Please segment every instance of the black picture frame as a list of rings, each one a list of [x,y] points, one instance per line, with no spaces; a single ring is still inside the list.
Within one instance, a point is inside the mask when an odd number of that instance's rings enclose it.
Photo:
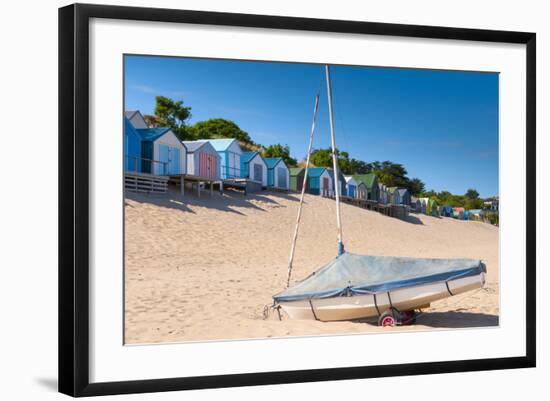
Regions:
[[[535,367],[536,362],[536,198],[536,150],[536,34],[531,33],[364,22],[179,10],[79,4],[59,8],[59,295],[59,391],[72,396],[87,396],[244,386],[411,375]],[[451,361],[378,366],[358,366],[354,367],[193,377],[94,383],[89,381],[89,205],[89,123],[88,119],[89,101],[89,22],[91,18],[150,21],[196,24],[379,35],[524,44],[526,48],[526,151],[527,155],[526,228],[526,354],[520,357]]]

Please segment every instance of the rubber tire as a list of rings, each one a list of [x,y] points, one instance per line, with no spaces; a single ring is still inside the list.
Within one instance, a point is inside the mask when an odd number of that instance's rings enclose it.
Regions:
[[[388,310],[381,314],[378,320],[378,326],[384,327],[388,326],[393,327],[397,325],[397,323],[396,319],[392,310]]]

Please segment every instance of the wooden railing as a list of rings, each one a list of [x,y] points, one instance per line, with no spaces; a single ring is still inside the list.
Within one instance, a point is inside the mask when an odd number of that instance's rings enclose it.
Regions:
[[[125,158],[128,162],[125,171],[137,173],[140,173],[156,175],[168,175],[168,162],[166,162],[150,159],[137,156],[132,156],[126,155]]]

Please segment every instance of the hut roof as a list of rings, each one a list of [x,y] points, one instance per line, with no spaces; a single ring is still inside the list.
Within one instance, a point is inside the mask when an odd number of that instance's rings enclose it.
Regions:
[[[331,178],[334,180],[334,170],[330,168],[325,169],[327,170]],[[343,181],[345,181],[344,174],[343,175],[339,168],[338,171],[338,178],[343,178]]]
[[[313,177],[320,177],[327,169],[324,167],[317,167],[313,168],[309,168],[308,171],[308,176]]]
[[[264,158],[265,161],[268,167],[268,169],[271,169],[275,167],[278,163],[283,162],[284,165],[284,163],[283,159],[280,157],[277,157],[273,158]],[[286,164],[285,165],[286,167]]]
[[[208,140],[217,152],[218,151],[224,151],[228,149],[232,144],[233,142],[238,141],[234,138],[221,138],[219,139],[208,139]]]
[[[392,194],[398,190],[398,188],[396,187],[388,187],[387,189],[388,193]]]
[[[128,118],[130,120],[137,112],[138,114],[138,110],[128,110],[130,111],[125,111],[124,113],[126,118]]]
[[[186,146],[187,150],[187,151],[191,153],[196,151],[203,146],[209,142],[203,140],[199,140],[197,141],[182,141],[182,143]]]
[[[351,181],[352,185],[357,185],[357,181],[351,176],[344,176],[346,183],[347,183],[349,184]]]
[[[132,125],[128,117],[125,117],[124,120],[124,130],[130,134],[134,136],[137,136],[140,140],[141,138],[141,137],[137,132],[136,128]]]
[[[298,167],[299,168],[290,168],[289,170],[290,172],[290,176],[296,176],[300,174],[300,173],[306,169],[302,168]]]
[[[373,172],[368,174],[360,174],[352,175],[353,178],[358,182],[363,182],[367,188],[372,188],[376,181],[376,176]]]
[[[147,128],[135,129],[144,141],[154,141],[156,140],[171,130],[170,129],[169,127],[164,127],[160,128]]]
[[[408,193],[408,189],[404,188],[399,188],[396,190],[400,193],[399,194],[403,196],[404,195]]]
[[[259,154],[257,151],[253,151],[249,152],[243,152],[241,155],[241,162],[243,163],[247,163],[251,161],[255,156]]]

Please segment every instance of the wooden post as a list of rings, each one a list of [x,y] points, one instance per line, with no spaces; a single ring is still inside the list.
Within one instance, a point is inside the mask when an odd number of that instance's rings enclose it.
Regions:
[[[180,177],[180,190],[182,197],[185,195],[185,182],[184,177],[182,174]]]
[[[213,194],[213,181],[210,181],[209,186],[210,184],[210,195],[212,198]]]

